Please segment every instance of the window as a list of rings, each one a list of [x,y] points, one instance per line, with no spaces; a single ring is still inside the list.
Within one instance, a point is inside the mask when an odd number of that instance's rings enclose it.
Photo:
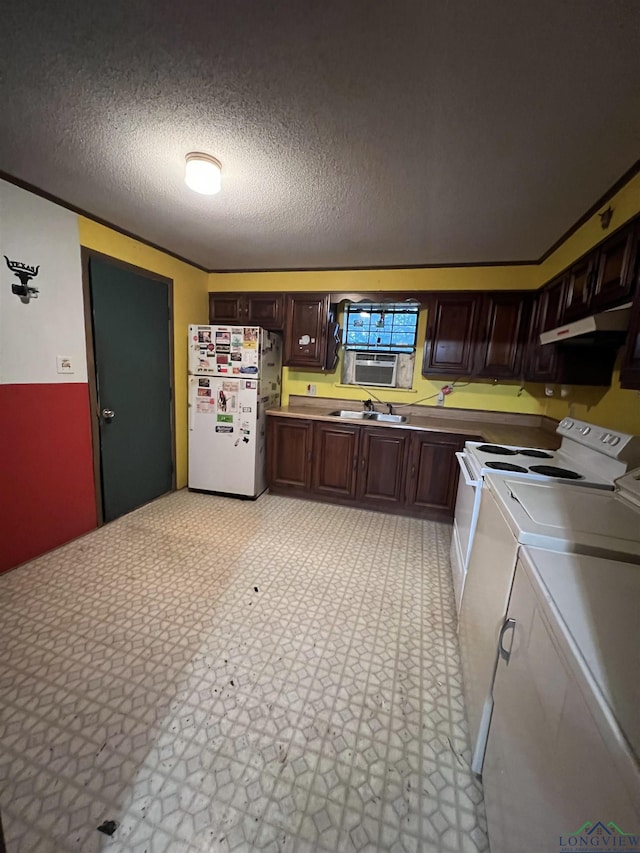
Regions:
[[[345,311],[343,346],[347,350],[357,350],[373,352],[411,353],[415,350],[419,309],[419,304],[401,303],[362,304],[348,304]]]

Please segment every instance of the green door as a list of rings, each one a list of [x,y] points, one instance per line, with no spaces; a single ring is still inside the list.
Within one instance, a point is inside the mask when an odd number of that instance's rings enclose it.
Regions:
[[[171,490],[173,478],[169,288],[167,283],[92,256],[90,260],[90,281],[99,424],[103,510],[105,521],[109,521]]]

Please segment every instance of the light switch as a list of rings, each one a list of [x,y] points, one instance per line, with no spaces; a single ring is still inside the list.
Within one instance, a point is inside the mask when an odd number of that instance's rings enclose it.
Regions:
[[[71,359],[70,357],[61,356],[57,356],[56,360],[57,366],[57,374],[73,374],[74,372]]]

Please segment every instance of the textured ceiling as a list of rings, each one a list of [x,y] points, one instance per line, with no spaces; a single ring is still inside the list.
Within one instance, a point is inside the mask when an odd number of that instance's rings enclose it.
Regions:
[[[539,257],[637,160],[640,144],[640,0],[236,0],[223,3],[216,0],[66,0],[24,0],[4,5],[0,44],[0,170],[213,270],[401,265],[527,260]],[[196,196],[183,183],[184,154],[192,150],[205,150],[223,161],[223,191],[215,197]]]

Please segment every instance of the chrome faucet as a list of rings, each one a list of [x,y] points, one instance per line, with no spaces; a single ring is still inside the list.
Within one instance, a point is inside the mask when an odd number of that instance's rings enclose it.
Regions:
[[[363,401],[364,409],[365,412],[371,413],[375,412],[375,407],[373,401],[370,399]]]
[[[388,412],[386,412],[390,415],[394,414],[393,413],[392,404],[387,402],[385,405],[387,406]]]

